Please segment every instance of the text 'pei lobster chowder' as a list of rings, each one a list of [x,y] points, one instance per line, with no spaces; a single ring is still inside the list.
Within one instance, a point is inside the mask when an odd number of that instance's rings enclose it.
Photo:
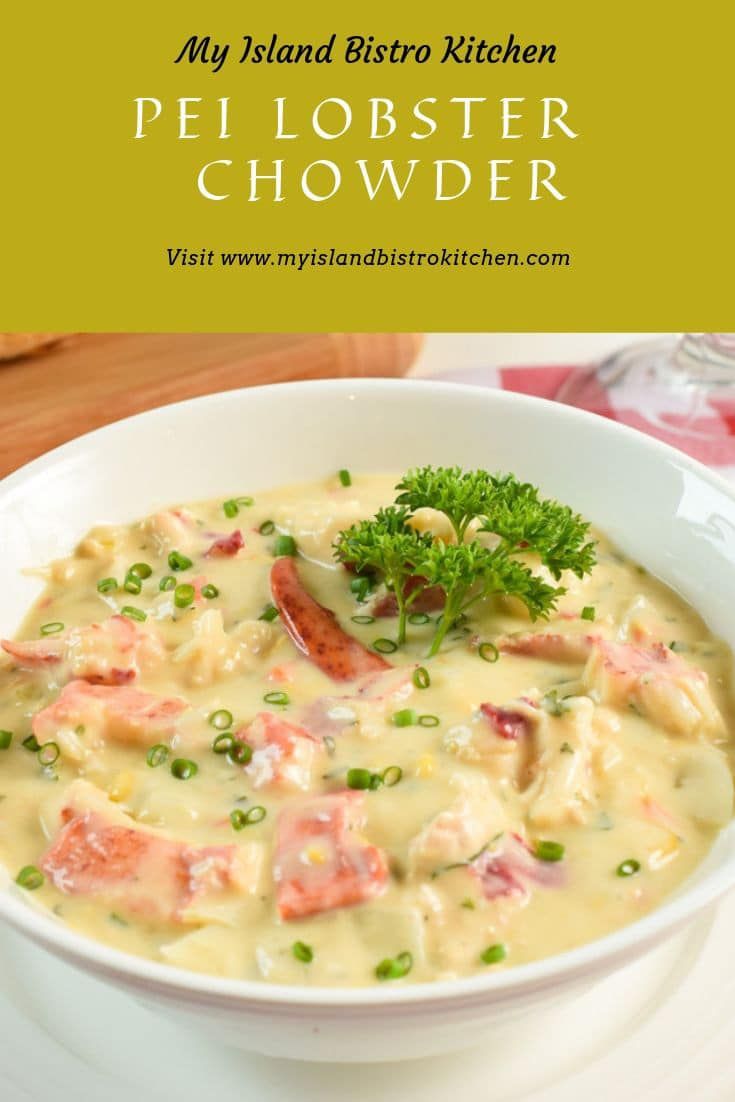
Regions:
[[[121,950],[205,973],[280,983],[344,985],[422,981],[488,972],[554,954],[609,932],[651,911],[692,873],[732,814],[730,654],[681,599],[612,547],[573,512],[510,476],[427,467],[397,478],[339,472],[319,483],[164,510],[134,525],[95,527],[71,555],[45,569],[46,587],[0,664],[0,859],[21,888],[71,928]]]

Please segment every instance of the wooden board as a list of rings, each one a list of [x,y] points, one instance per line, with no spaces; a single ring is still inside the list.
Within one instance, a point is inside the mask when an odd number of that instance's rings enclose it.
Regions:
[[[0,364],[0,477],[51,448],[89,430],[152,407],[216,391],[273,382],[343,376],[397,376],[407,372],[422,343],[418,334],[198,334],[77,334],[66,337],[60,343],[24,358]]]

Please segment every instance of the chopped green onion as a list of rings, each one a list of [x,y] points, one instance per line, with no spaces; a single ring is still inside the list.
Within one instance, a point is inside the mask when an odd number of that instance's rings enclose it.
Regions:
[[[234,764],[247,765],[252,758],[253,753],[252,748],[248,743],[234,738],[233,745],[228,753],[229,760]]]
[[[39,747],[37,754],[40,763],[44,766],[49,766],[54,764],[59,757],[60,753],[59,747],[57,743],[53,741],[47,741]]]
[[[223,509],[225,516],[231,519],[238,515],[240,507],[251,507],[254,503],[254,498],[250,496],[244,496],[234,499],[230,499],[223,503]]]
[[[175,572],[186,570],[192,567],[192,560],[178,551],[173,549],[168,556],[168,563],[171,570]]]
[[[248,810],[245,814],[245,825],[251,825],[260,822],[265,818],[267,813],[265,808],[261,805],[256,805],[248,809]]]
[[[411,969],[413,965],[413,958],[410,952],[401,952],[396,958],[387,958],[381,961],[375,968],[375,975],[380,981],[398,979],[403,978]]]
[[[408,616],[408,622],[414,625],[423,625],[430,622],[430,617],[426,613],[416,612],[418,613],[413,613]]]
[[[362,614],[351,617],[352,622],[362,625],[367,625],[375,622],[375,617],[366,614]]]
[[[497,647],[491,642],[486,641],[480,644],[478,648],[478,655],[485,661],[491,663],[497,662],[500,656],[500,653]]]
[[[440,721],[439,717],[433,714],[424,714],[418,717],[418,724],[425,727],[435,727],[439,725]]]
[[[214,584],[208,583],[201,588],[201,595],[206,599],[213,599],[219,596],[219,589]]]
[[[270,622],[274,621],[279,615],[278,609],[272,604],[267,604],[258,618],[260,621]]]
[[[148,766],[154,768],[159,766],[167,760],[169,752],[169,748],[164,744],[157,744],[150,748],[146,756],[146,762]]]
[[[210,714],[208,718],[209,724],[218,730],[223,731],[232,726],[233,722],[233,715],[228,709],[218,709]]]
[[[131,573],[128,573],[125,578],[123,585],[125,591],[134,595],[140,594],[142,589],[142,581],[138,576]]]
[[[350,768],[347,772],[347,784],[349,788],[359,790],[367,790],[371,788],[374,774],[370,770],[363,768]]]
[[[383,784],[388,787],[391,787],[399,783],[402,778],[403,774],[401,767],[394,765],[386,768],[381,775],[381,779]]]
[[[263,698],[264,702],[271,704],[286,706],[290,703],[290,698],[287,692],[281,691],[273,691],[265,694]]]
[[[212,748],[215,753],[220,754],[225,754],[230,752],[233,748],[235,744],[235,740],[233,735],[229,733],[224,732],[217,735],[212,742]]]
[[[338,475],[340,482],[343,487],[348,487],[352,485],[352,481],[350,472],[346,469],[339,469]]]
[[[128,574],[133,575],[142,580],[144,580],[150,577],[152,573],[152,568],[148,563],[142,562],[136,562],[129,569]]]
[[[413,709],[401,709],[392,715],[392,721],[393,725],[400,727],[412,726],[418,724],[418,713]]]
[[[364,603],[374,585],[370,577],[364,575],[353,578],[350,582],[350,589],[359,603]]]
[[[373,642],[373,648],[380,653],[386,654],[395,652],[398,648],[397,643],[392,640],[385,638],[379,638]]]
[[[561,844],[554,841],[542,840],[536,840],[534,847],[534,851],[537,857],[542,860],[548,862],[556,862],[560,860],[564,857],[565,847]]]
[[[230,814],[229,817],[231,824],[234,830],[239,831],[249,824],[247,824],[246,814],[244,810],[238,808],[233,810]]]
[[[287,556],[295,556],[297,553],[297,545],[295,540],[292,536],[285,534],[277,537],[274,547],[274,553],[276,557]]]
[[[589,621],[595,621],[596,611],[594,606],[585,606],[582,610],[580,615],[582,620]]]
[[[431,683],[431,679],[428,670],[424,667],[419,666],[415,669],[412,676],[412,680],[415,687],[419,689],[425,689],[429,687]]]
[[[108,577],[99,580],[97,583],[97,591],[103,594],[111,592],[118,588],[118,584],[116,579],[112,577]]]
[[[226,517],[236,517],[239,509],[249,509],[251,505],[255,505],[256,501],[255,497],[230,497],[229,501],[225,501],[224,508]],[[234,506],[236,511],[232,511]]]
[[[10,730],[0,729],[0,750],[6,750],[10,747],[12,740],[13,734]]]
[[[16,883],[20,886],[28,890],[34,890],[40,887],[44,882],[44,878],[43,874],[39,869],[32,865],[28,865],[21,869],[16,878]]]
[[[675,652],[683,653],[688,651],[690,649],[686,643],[679,641],[675,640],[669,643],[669,649]]]
[[[270,535],[274,532],[275,528],[275,523],[271,520],[265,520],[260,526],[258,530],[260,534],[266,536]]]
[[[304,963],[309,963],[313,960],[314,954],[312,947],[300,940],[293,943],[292,948],[293,956],[298,960]]]
[[[159,582],[159,590],[163,592],[169,591],[175,589],[177,583],[175,577],[172,575],[164,575]]]
[[[480,955],[481,961],[486,964],[494,964],[503,961],[507,956],[507,950],[504,944],[498,943],[488,946]]]
[[[126,927],[130,924],[118,914],[115,912],[110,912],[109,917],[110,921],[121,927]]]
[[[174,603],[177,608],[183,609],[189,607],[193,602],[196,595],[196,592],[193,586],[189,584],[180,584],[176,586],[174,593]]]
[[[64,630],[64,623],[56,621],[58,622],[50,622],[45,624],[40,627],[40,634],[43,636],[47,636],[52,634],[56,634]]]
[[[180,758],[174,760],[171,765],[171,773],[176,779],[187,780],[194,776],[198,771],[198,767],[196,763],[187,759]]]
[[[472,910],[476,909],[475,901],[472,898],[468,897],[463,899],[460,905],[462,908]]]
[[[565,740],[560,747],[560,753],[574,753],[573,747]]]
[[[627,859],[618,866],[616,870],[616,875],[620,877],[626,877],[634,875],[639,872],[641,867],[640,862],[634,859]]]
[[[142,622],[147,619],[147,615],[144,611],[133,606],[125,606],[120,610],[120,614],[127,617],[127,618]]]
[[[22,741],[22,746],[31,752],[37,753],[40,748],[40,745],[35,735],[31,734]]]

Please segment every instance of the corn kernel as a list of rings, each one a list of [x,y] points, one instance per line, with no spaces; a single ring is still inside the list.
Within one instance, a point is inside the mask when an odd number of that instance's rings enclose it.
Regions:
[[[425,779],[433,776],[435,767],[435,760],[433,755],[429,754],[424,754],[417,760],[415,771],[416,776]]]
[[[327,860],[327,856],[323,850],[316,846],[309,846],[304,852],[305,861],[310,865],[321,865],[325,864]]]

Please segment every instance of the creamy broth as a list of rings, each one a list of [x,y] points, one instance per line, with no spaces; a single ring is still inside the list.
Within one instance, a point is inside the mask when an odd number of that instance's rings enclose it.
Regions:
[[[477,604],[467,625],[452,630],[437,657],[425,658],[436,611],[409,625],[407,644],[383,658],[395,669],[370,672],[358,682],[337,682],[298,650],[271,609],[270,575],[279,534],[293,536],[299,553],[291,562],[305,588],[373,655],[375,640],[395,638],[395,616],[366,621],[382,595],[359,602],[331,549],[337,532],[394,499],[395,477],[359,475],[345,488],[337,478],[260,493],[225,516],[221,500],[165,510],[137,524],[94,528],[71,556],[44,570],[46,586],[0,666],[0,728],[13,738],[0,753],[0,859],[14,876],[27,865],[45,873],[33,896],[70,927],[119,949],[194,970],[231,977],[297,984],[356,985],[375,983],[380,961],[412,960],[403,983],[461,976],[538,959],[599,937],[651,911],[694,870],[732,814],[730,652],[680,598],[598,536],[597,565],[585,580],[564,576],[565,593],[549,621],[532,622],[517,601],[497,597]],[[348,788],[356,769],[384,779],[374,788]],[[153,572],[128,586],[121,584],[133,563],[147,563]],[[248,762],[213,750],[217,747],[247,745]]]

